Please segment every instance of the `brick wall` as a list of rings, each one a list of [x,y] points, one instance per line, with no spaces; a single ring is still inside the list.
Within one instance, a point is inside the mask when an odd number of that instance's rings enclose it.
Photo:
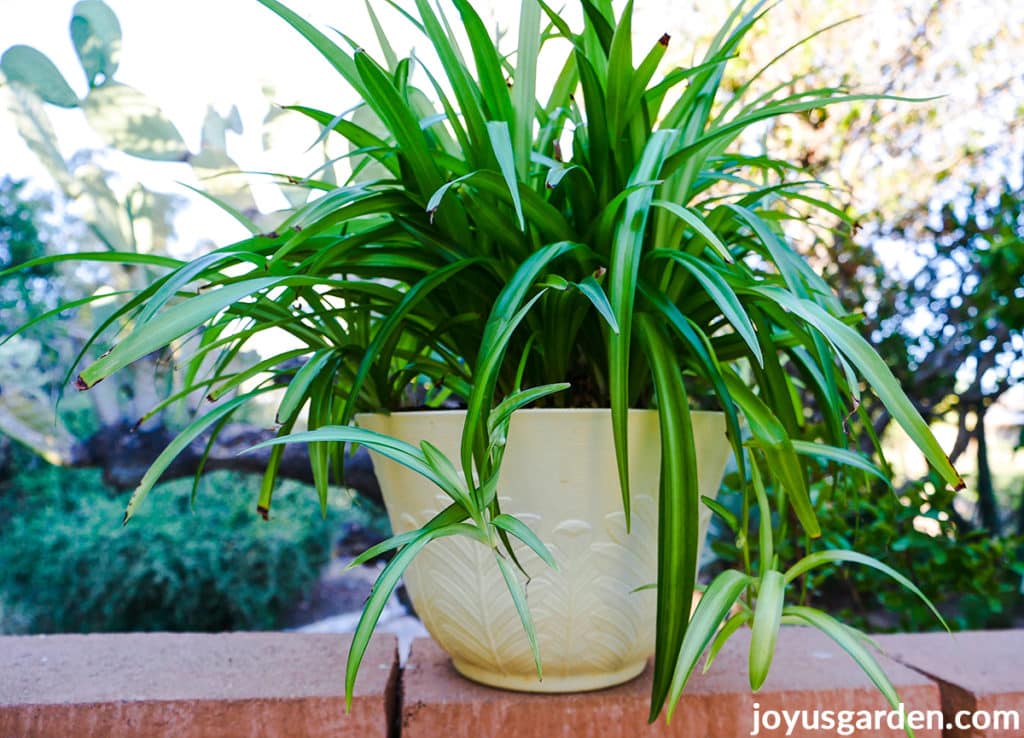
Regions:
[[[882,697],[844,652],[816,631],[787,627],[780,636],[778,653],[769,679],[757,695],[750,694],[746,671],[746,640],[737,634],[707,674],[695,673],[670,724],[646,725],[649,673],[628,684],[598,692],[567,695],[519,694],[478,686],[459,677],[432,640],[416,641],[405,668],[399,668],[396,643],[390,635],[375,638],[366,654],[350,715],[344,712],[344,669],[349,636],[278,633],[83,635],[0,637],[0,738],[183,737],[396,738],[516,738],[672,736],[682,738],[730,738],[751,735],[758,715],[759,736],[786,736],[785,725],[775,729],[765,717],[774,710],[873,711],[887,708]],[[1024,717],[1024,630],[976,633],[881,636],[879,660],[909,710],[944,710],[948,723],[959,710],[1010,710]],[[962,729],[953,727],[915,731],[918,738],[1024,736],[1024,731]],[[804,738],[840,734],[797,725],[790,735]],[[904,735],[900,730],[853,732],[873,738]]]

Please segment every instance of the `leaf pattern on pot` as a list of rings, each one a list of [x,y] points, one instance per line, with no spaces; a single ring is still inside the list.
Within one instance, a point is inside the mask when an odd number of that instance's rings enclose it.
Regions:
[[[624,514],[619,511],[597,516],[590,522],[575,517],[557,521],[532,512],[516,511],[511,500],[501,498],[502,509],[515,514],[541,537],[560,565],[557,571],[548,568],[531,549],[514,541],[516,555],[530,575],[529,581],[522,577],[536,628],[545,677],[564,677],[625,669],[647,659],[653,651],[655,596],[653,590],[634,591],[656,577],[657,503],[650,495],[634,495],[631,535],[626,533]],[[428,545],[406,572],[406,585],[421,618],[433,637],[457,660],[494,673],[529,677],[536,674],[527,640],[491,551],[472,540],[448,537]],[[421,526],[445,504],[446,498],[437,497],[437,508],[399,516],[402,530]]]

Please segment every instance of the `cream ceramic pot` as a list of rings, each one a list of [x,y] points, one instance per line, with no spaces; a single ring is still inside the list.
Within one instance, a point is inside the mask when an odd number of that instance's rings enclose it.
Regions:
[[[657,569],[657,512],[660,436],[656,410],[631,410],[628,418],[632,515],[631,534],[627,534],[618,481],[609,410],[520,410],[512,418],[498,491],[502,511],[516,515],[539,535],[560,565],[557,571],[546,566],[529,548],[519,545],[515,553],[530,576],[526,589],[542,660],[544,681],[538,680],[527,638],[492,553],[479,543],[456,536],[430,542],[405,572],[405,584],[417,612],[430,634],[451,657],[455,668],[467,678],[492,686],[523,691],[560,692],[599,689],[629,680],[642,672],[654,649],[656,597],[654,590],[636,588],[655,582]],[[373,453],[374,465],[395,534],[421,527],[451,500],[419,475]],[[358,425],[418,445],[422,439],[432,442],[458,464],[464,411],[427,411],[358,416]],[[722,413],[693,412],[693,420],[701,495],[715,496],[730,452]],[[706,510],[700,533],[702,545],[707,523]]]

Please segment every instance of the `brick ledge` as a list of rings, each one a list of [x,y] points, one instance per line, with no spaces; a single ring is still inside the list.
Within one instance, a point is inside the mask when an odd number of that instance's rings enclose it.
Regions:
[[[476,738],[676,736],[691,738],[732,738],[751,734],[755,702],[761,710],[874,710],[886,707],[879,694],[846,654],[815,630],[785,628],[771,676],[760,693],[751,696],[746,675],[747,635],[737,634],[708,674],[695,674],[670,725],[646,723],[649,671],[631,683],[599,692],[564,695],[520,694],[478,686],[459,677],[438,647],[428,638],[416,641],[403,673],[399,669],[394,637],[375,637],[357,682],[353,713],[344,715],[344,668],[350,635],[271,633],[80,635],[0,637],[0,738],[119,737],[125,736],[219,738],[230,736],[301,737]],[[877,636],[886,655],[879,658],[909,710],[1016,710],[1024,720],[1024,630],[970,633]],[[918,738],[1012,736],[1014,732],[917,731]],[[829,735],[820,731],[796,732],[796,738]],[[873,737],[904,734],[893,731],[869,734]],[[783,735],[785,731],[762,731],[761,736]]]

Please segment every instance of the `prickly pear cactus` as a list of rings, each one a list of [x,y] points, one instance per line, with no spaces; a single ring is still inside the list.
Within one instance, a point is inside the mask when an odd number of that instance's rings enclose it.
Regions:
[[[69,32],[84,76],[84,93],[78,95],[74,76],[66,77],[44,53],[27,45],[12,46],[0,56],[0,98],[13,115],[21,136],[65,196],[70,214],[80,219],[107,250],[164,253],[174,234],[174,216],[186,200],[178,195],[154,192],[136,184],[112,188],[113,176],[94,152],[79,152],[67,159],[62,153],[46,106],[80,110],[86,122],[112,150],[149,161],[184,163],[191,166],[206,195],[259,229],[273,230],[283,216],[259,213],[247,177],[227,153],[227,132],[242,133],[242,122],[235,107],[224,117],[210,107],[204,123],[198,152],[190,151],[177,127],[147,94],[115,79],[120,65],[122,30],[116,14],[103,0],[82,0],[74,5]],[[5,386],[0,391],[0,432],[24,440],[50,459],[66,458],[72,438],[52,413],[52,399],[12,379],[19,374],[12,363],[31,359],[31,343],[8,343],[3,349]],[[119,415],[130,423],[158,403],[160,395],[177,389],[178,378],[167,371],[166,363],[155,357],[90,395],[103,424],[117,423]],[[132,291],[143,289],[157,275],[141,265],[129,268],[108,264],[101,278],[103,290]],[[113,312],[114,302],[100,301],[81,307],[73,319],[83,327],[78,333],[88,335]],[[158,393],[155,378],[164,385]],[[303,199],[310,190],[301,189]],[[177,406],[187,414],[190,408]]]
[[[89,125],[109,147],[131,156],[153,161],[187,163],[192,167],[206,194],[219,203],[255,222],[276,224],[274,216],[260,215],[248,180],[227,153],[226,132],[242,133],[242,123],[236,107],[223,117],[210,107],[203,125],[199,152],[191,152],[177,127],[146,93],[114,79],[120,64],[122,33],[118,18],[103,0],[82,0],[74,6],[70,27],[71,38],[88,88],[80,98],[63,74],[46,55],[31,46],[13,45],[0,58],[0,71],[8,84],[10,105],[22,136],[69,199],[99,198],[95,204],[82,209],[94,213],[110,213],[108,193],[76,183],[78,176],[61,157],[44,104],[80,109]],[[123,248],[132,241],[119,224],[107,220],[93,225],[110,248]],[[293,206],[305,200],[310,191],[288,188],[284,193]]]

